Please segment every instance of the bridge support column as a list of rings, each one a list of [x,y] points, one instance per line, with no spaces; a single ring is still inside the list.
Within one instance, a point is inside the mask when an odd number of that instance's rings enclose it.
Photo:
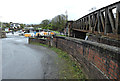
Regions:
[[[116,28],[117,34],[120,34],[120,4],[117,5],[117,6],[116,19]]]
[[[104,34],[106,35],[108,33],[112,33],[112,29],[110,23],[108,13],[108,8],[106,8],[105,11],[105,29]]]

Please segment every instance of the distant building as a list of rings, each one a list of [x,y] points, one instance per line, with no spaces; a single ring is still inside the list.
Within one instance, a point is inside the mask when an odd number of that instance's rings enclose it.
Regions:
[[[10,26],[10,28],[20,28],[21,27],[19,23],[11,23]]]
[[[33,33],[34,31],[34,27],[24,27],[25,32],[29,33]]]

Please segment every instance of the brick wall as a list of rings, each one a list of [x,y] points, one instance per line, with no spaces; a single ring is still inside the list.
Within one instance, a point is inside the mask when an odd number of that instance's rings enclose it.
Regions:
[[[118,47],[111,46],[104,44],[88,41],[87,41],[80,39],[64,37],[54,37],[52,40],[49,38],[48,40],[51,40],[51,44],[50,42],[45,44],[49,44],[55,47],[67,52],[67,53],[72,55],[80,64],[84,72],[89,78],[94,79],[106,79],[104,78],[113,79],[120,79],[120,48]],[[45,41],[47,42],[49,41],[47,41]]]
[[[29,44],[32,42],[42,43],[43,44],[47,44],[48,43],[46,39],[42,39],[34,38],[29,38]]]
[[[108,45],[115,46],[120,48],[120,40],[112,38],[104,37],[100,35],[89,34],[88,40],[95,42],[103,43]]]
[[[87,74],[89,78],[98,79],[100,78],[101,79],[107,78],[112,79],[120,79],[120,48],[116,47],[103,44],[89,41],[81,40],[81,39],[62,37],[57,37],[53,39],[53,46],[54,46],[63,50],[64,51],[68,52],[68,54],[70,54],[75,58],[76,58],[81,65],[84,69],[83,69],[86,74]]]
[[[6,38],[6,33],[4,32],[0,32],[0,38]]]

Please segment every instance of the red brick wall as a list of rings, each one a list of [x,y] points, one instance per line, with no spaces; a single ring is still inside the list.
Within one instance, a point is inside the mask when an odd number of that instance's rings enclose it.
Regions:
[[[99,35],[89,34],[88,39],[88,40],[101,43],[113,46],[119,47],[120,49],[120,40],[114,38],[104,37],[98,34]]]
[[[58,48],[62,49],[64,51],[68,52],[68,54],[70,54],[80,62],[81,66],[83,66],[84,70],[83,68],[84,72],[89,76],[89,78],[99,79],[98,78],[102,79],[106,78],[113,79],[120,79],[120,51],[118,47],[113,48],[112,46],[108,46],[107,44],[107,46],[103,44],[101,46],[101,43],[95,43],[95,42],[93,43],[89,41],[89,42],[84,41],[84,40],[72,38],[57,37],[53,39],[54,46],[56,46]],[[115,50],[117,49],[117,51],[113,51]]]
[[[92,79],[107,79],[105,78],[112,79],[120,79],[120,49],[119,47],[115,47],[99,43],[87,41],[79,39],[63,37],[54,37],[53,40],[49,39],[48,40],[38,39],[34,39],[30,38],[29,41],[30,42],[37,42],[45,44],[50,44],[55,47],[67,52],[73,56],[77,61],[78,59],[78,61],[83,69],[83,70],[88,77]],[[50,41],[51,41],[51,43],[47,43]]]
[[[47,40],[45,39],[32,38],[29,38],[29,45],[31,42],[35,42],[44,44],[48,44]]]

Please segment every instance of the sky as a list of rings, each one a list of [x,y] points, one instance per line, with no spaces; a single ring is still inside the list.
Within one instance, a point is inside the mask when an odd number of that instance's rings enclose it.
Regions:
[[[17,23],[32,24],[40,24],[42,20],[48,19],[50,20],[56,16],[61,14],[65,14],[66,10],[68,15],[68,20],[76,20],[85,15],[91,12],[89,10],[94,7],[96,7],[96,9],[99,9],[108,5],[119,1],[120,0],[0,0],[0,21],[5,22],[13,22]]]

